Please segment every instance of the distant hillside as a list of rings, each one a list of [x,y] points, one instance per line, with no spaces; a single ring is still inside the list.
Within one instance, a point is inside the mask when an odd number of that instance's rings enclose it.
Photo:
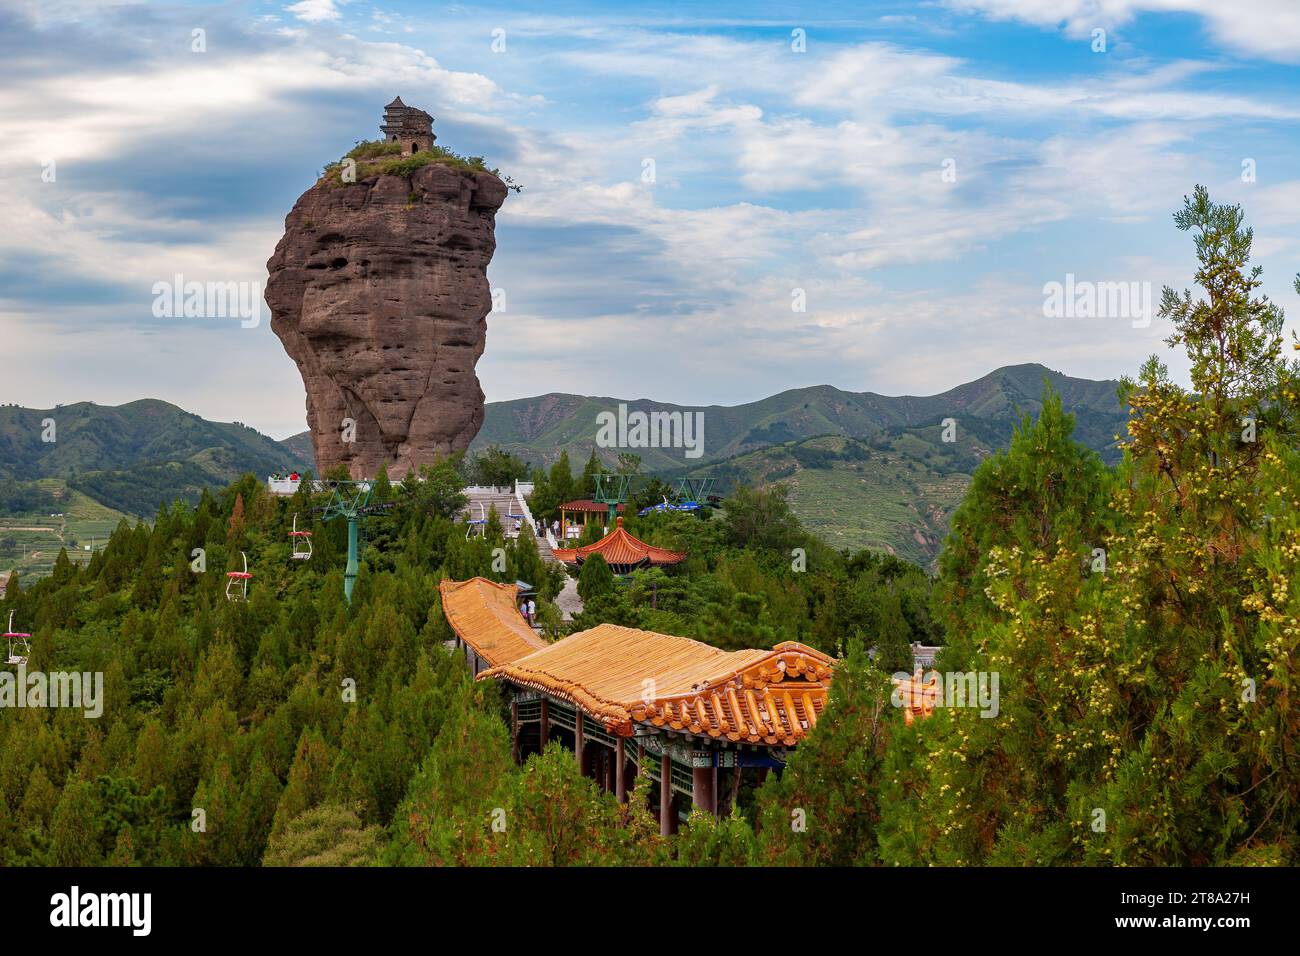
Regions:
[[[101,504],[57,479],[41,479],[18,486],[39,493],[34,503],[30,496],[16,496],[8,480],[0,480],[0,580],[7,578],[10,571],[17,570],[22,577],[43,576],[51,571],[60,549],[66,548],[72,558],[88,559],[90,552],[102,547],[124,515]]]
[[[827,385],[796,389],[738,406],[684,406],[639,399],[596,398],[554,393],[539,397],[487,404],[485,423],[471,446],[471,452],[495,444],[536,464],[549,465],[566,449],[575,468],[585,462],[595,444],[598,413],[616,410],[621,401],[631,410],[704,412],[704,456],[688,461],[680,449],[637,449],[645,471],[676,473],[769,446],[825,435],[868,438],[891,428],[913,428],[956,417],[960,428],[976,428],[993,423],[1006,439],[1021,413],[1037,414],[1045,380],[1049,381],[1078,420],[1077,438],[1114,462],[1113,436],[1127,419],[1116,398],[1117,382],[1073,378],[1034,364],[1007,367],[938,395],[921,397],[846,392]],[[598,450],[604,460],[614,463],[616,450]]]
[[[279,444],[289,450],[295,457],[299,461],[310,464],[315,462],[315,454],[310,431],[304,431],[281,440]]]
[[[1037,364],[1006,367],[936,396],[918,397],[846,392],[827,385],[790,390],[755,402],[734,406],[687,406],[646,400],[550,393],[541,396],[486,404],[484,425],[470,446],[471,453],[496,445],[535,465],[550,466],[566,449],[576,472],[595,448],[598,415],[626,403],[630,411],[705,412],[705,439],[702,458],[687,460],[680,449],[634,448],[641,458],[644,472],[679,474],[759,449],[824,435],[867,438],[889,430],[934,424],[949,416],[958,419],[961,432],[994,426],[998,445],[1004,444],[1020,414],[1038,414],[1045,378],[1062,396],[1064,406],[1077,417],[1076,438],[1113,462],[1118,458],[1112,438],[1127,419],[1116,398],[1117,381],[1072,378]],[[304,431],[280,442],[304,460],[312,461],[311,433]],[[617,460],[617,450],[597,449],[601,458],[611,465]]]
[[[789,483],[794,508],[803,523],[835,547],[884,549],[927,567],[932,564],[976,466],[994,449],[1005,448],[1021,416],[1039,413],[1045,380],[1061,394],[1065,407],[1076,416],[1076,439],[1100,453],[1111,464],[1119,459],[1113,436],[1125,432],[1127,416],[1117,401],[1118,382],[1072,378],[1037,364],[1006,367],[938,395],[925,397],[850,393],[826,385],[793,390],[739,406],[676,406],[642,400],[626,401],[630,410],[704,412],[704,456],[688,461],[679,449],[632,448],[642,458],[643,472],[666,476],[714,476],[722,493],[735,484]],[[616,410],[620,399],[553,394],[487,405],[485,423],[470,450],[498,445],[530,462],[548,465],[566,448],[575,470],[584,464],[594,446],[598,412]],[[954,441],[944,442],[942,421],[955,419]],[[612,466],[618,450],[598,449],[600,457]]]
[[[927,566],[936,556],[950,518],[980,460],[993,449],[1005,447],[1020,416],[1039,412],[1044,381],[1050,382],[1077,420],[1076,438],[1113,463],[1118,457],[1112,437],[1125,431],[1127,416],[1117,403],[1117,382],[1077,379],[1033,364],[1007,367],[938,395],[892,397],[819,386],[792,390],[738,406],[680,406],[649,401],[558,394],[486,404],[486,420],[470,451],[497,445],[535,465],[549,466],[566,449],[575,471],[582,468],[595,444],[598,415],[626,403],[629,410],[704,412],[703,456],[687,460],[681,449],[638,448],[643,473],[664,476],[713,475],[722,491],[736,483],[790,482],[796,511],[805,523],[835,546],[887,550]],[[111,509],[151,517],[160,502],[197,497],[201,487],[226,483],[246,471],[264,474],[290,468],[311,469],[314,456],[307,431],[277,442],[239,423],[213,423],[161,401],[144,400],[113,408],[82,403],[51,410],[0,407],[0,481],[55,478]],[[57,442],[41,442],[42,418],[57,421]],[[955,419],[954,442],[943,441],[942,421]],[[619,449],[598,449],[601,459],[613,466]]]
[[[835,548],[883,550],[925,567],[931,566],[939,552],[952,514],[967,490],[975,465],[999,443],[991,427],[986,433],[968,432],[958,444],[943,444],[939,426],[914,429],[893,428],[865,440],[836,436],[823,436],[760,449],[696,470],[695,477],[711,476],[718,480],[715,489],[725,495],[735,484],[758,485],[784,483],[790,487],[792,507],[804,525]]]
[[[125,513],[152,517],[159,504],[181,498],[194,501],[203,487],[227,483],[248,470],[262,475],[286,468],[305,468],[307,462],[279,443],[243,424],[212,422],[162,401],[148,399],[117,406],[78,403],[50,409],[29,409],[16,406],[0,407],[0,478],[26,482],[52,477],[108,507]],[[51,437],[43,422],[52,418],[55,429]]]

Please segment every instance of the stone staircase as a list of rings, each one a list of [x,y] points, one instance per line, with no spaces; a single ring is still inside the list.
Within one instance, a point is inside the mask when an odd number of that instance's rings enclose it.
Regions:
[[[511,514],[524,516],[523,521],[533,527],[533,518],[524,498],[524,491],[517,489],[471,486],[464,489],[468,500],[463,513],[468,520],[478,520],[486,517],[494,506],[507,537],[515,537],[514,523],[507,516]],[[546,561],[554,561],[549,531],[545,536],[535,537],[539,555]]]

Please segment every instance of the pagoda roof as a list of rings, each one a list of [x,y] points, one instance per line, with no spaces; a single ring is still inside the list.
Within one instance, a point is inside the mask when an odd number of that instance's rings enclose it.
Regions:
[[[769,650],[751,649],[728,652],[692,639],[609,624],[602,624],[480,673],[479,678],[495,677],[570,702],[603,724],[608,732],[624,737],[633,736],[637,724],[730,741],[779,746],[794,746],[814,726],[825,705],[834,661],[822,652],[795,642],[784,642]]]
[[[556,560],[579,567],[591,554],[600,554],[611,567],[636,567],[648,564],[652,566],[673,565],[685,559],[686,553],[660,548],[643,542],[624,529],[622,517],[617,517],[615,529],[593,544],[573,549],[552,549]]]
[[[384,108],[387,109],[397,107],[405,107],[405,105],[401,99],[398,95],[392,102]]]
[[[535,633],[518,611],[518,584],[501,584],[479,577],[459,582],[444,579],[439,583],[443,612],[455,633],[491,666],[497,666],[527,655],[549,645]]]
[[[609,505],[585,498],[562,503],[558,506],[559,510],[564,511],[607,513]],[[625,504],[619,503],[615,508],[620,512],[625,509]]]

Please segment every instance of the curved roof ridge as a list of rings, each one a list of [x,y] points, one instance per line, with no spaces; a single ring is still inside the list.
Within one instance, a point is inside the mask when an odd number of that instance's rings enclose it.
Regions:
[[[569,701],[603,722],[609,731],[625,736],[633,734],[633,723],[648,723],[698,735],[790,746],[814,726],[825,701],[834,661],[822,652],[797,642],[783,642],[770,649],[725,650],[690,638],[606,623],[566,637],[537,651],[480,673],[479,679],[495,677]]]
[[[517,610],[518,584],[506,584],[477,576],[463,581],[441,580],[439,584],[443,613],[455,633],[491,666],[497,666],[530,654],[547,646],[546,642],[534,632]]]
[[[616,527],[598,541],[588,545],[570,549],[552,549],[556,559],[564,563],[580,563],[592,554],[599,552],[609,565],[635,565],[647,560],[652,564],[675,564],[686,558],[686,551],[675,551],[646,543],[623,527],[623,520],[620,515],[616,520]]]

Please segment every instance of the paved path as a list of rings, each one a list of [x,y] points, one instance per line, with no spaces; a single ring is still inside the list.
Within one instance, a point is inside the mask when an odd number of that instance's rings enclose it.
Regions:
[[[569,621],[583,610],[583,603],[578,593],[576,580],[567,576],[564,586],[555,601],[562,614],[562,620]]]

